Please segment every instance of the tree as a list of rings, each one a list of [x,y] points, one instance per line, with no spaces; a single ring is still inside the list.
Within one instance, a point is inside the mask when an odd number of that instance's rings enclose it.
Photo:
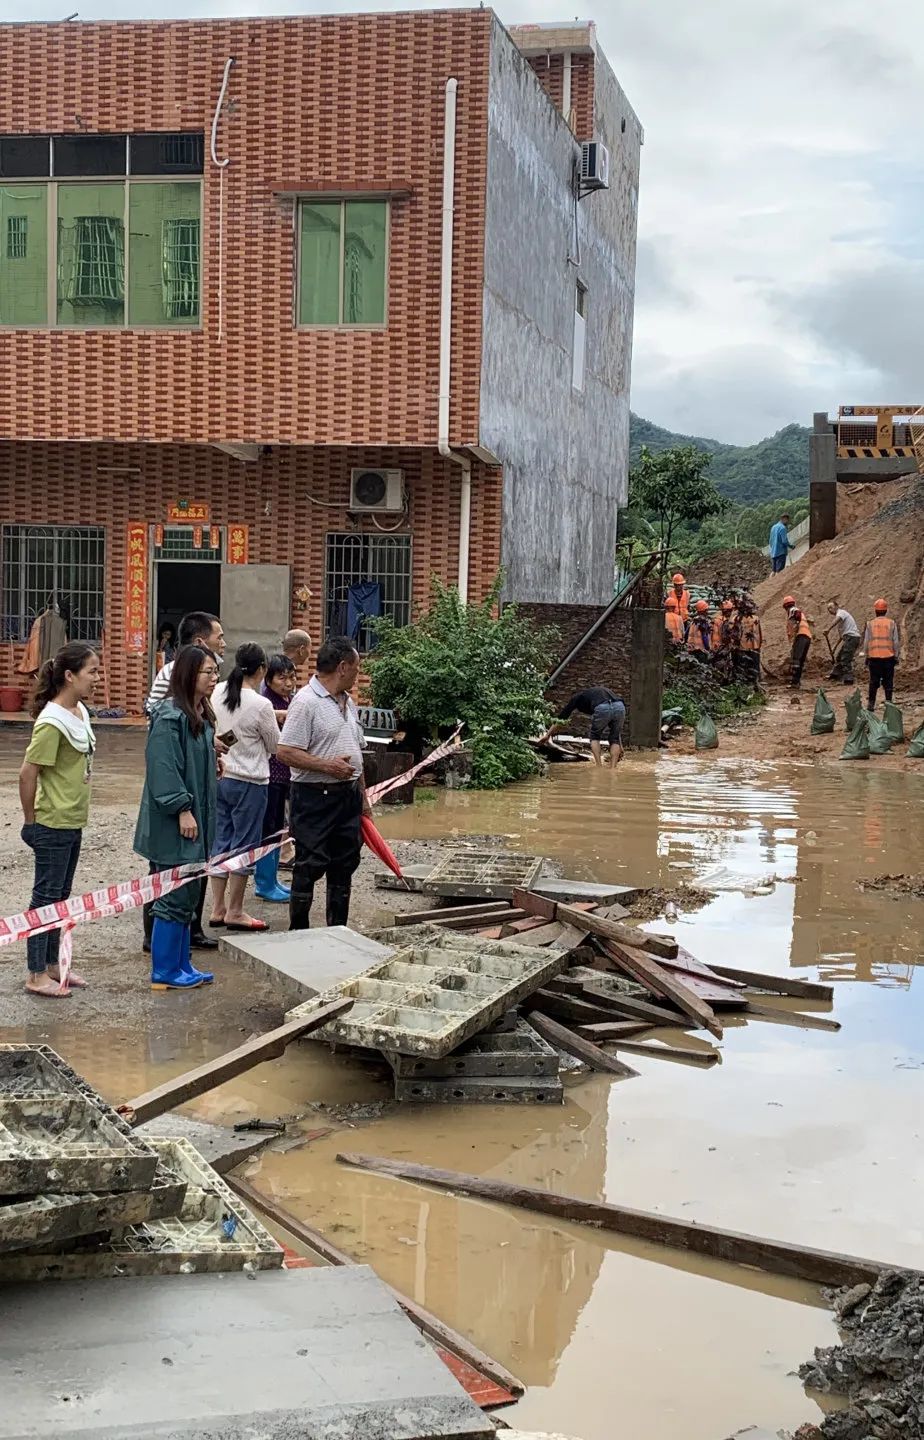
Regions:
[[[666,562],[670,554],[675,532],[680,525],[692,523],[698,524],[722,511],[727,503],[706,475],[712,456],[691,445],[674,447],[653,455],[646,445],[642,447],[638,463],[630,475],[630,508],[651,514],[657,523],[662,553]]]
[[[557,649],[557,632],[532,626],[510,604],[497,611],[502,578],[499,573],[487,598],[480,604],[463,604],[456,589],[431,578],[430,608],[411,625],[397,628],[388,617],[375,622],[378,647],[369,665],[374,704],[397,710],[403,723],[417,726],[434,740],[464,721],[463,739],[471,749],[474,786],[492,789],[535,772],[538,762],[527,740],[544,729],[549,712],[544,696],[547,674]]]

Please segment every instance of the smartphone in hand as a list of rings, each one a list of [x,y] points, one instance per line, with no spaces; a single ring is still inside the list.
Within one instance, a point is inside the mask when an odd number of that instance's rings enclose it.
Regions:
[[[237,742],[238,738],[233,730],[230,730],[217,737],[220,742],[228,748],[230,748]]]

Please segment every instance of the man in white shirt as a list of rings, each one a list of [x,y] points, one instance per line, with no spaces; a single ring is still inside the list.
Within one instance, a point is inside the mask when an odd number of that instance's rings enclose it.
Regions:
[[[208,650],[219,664],[224,656],[226,645],[224,634],[219,618],[207,612],[191,612],[181,619],[178,638],[178,651],[193,645]],[[164,665],[156,677],[144,706],[145,713],[149,718],[166,697],[174,661]]]
[[[315,883],[323,876],[327,877],[326,918],[327,926],[348,924],[352,875],[360,863],[362,815],[370,813],[363,776],[363,735],[356,706],[350,695],[359,673],[359,656],[351,641],[343,637],[328,639],[318,650],[316,675],[297,694],[287,710],[277,755],[279,762],[290,765],[292,777],[289,828],[296,847],[290,901],[290,930],[309,928]]]
[[[827,610],[834,620],[828,630],[837,629],[840,640],[840,647],[837,651],[829,679],[847,684],[855,684],[853,662],[860,644],[861,635],[854,617],[834,599],[827,601]]]

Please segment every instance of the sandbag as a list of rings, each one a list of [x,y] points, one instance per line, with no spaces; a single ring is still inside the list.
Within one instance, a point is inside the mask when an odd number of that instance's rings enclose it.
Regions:
[[[811,735],[819,735],[834,732],[836,721],[836,715],[823,690],[818,690],[810,731]]]
[[[862,710],[860,715],[848,738],[839,759],[868,759],[870,755],[868,713]]]
[[[710,716],[704,714],[696,725],[695,734],[695,749],[700,750],[718,748],[718,734],[714,723]]]
[[[900,742],[905,739],[902,713],[899,707],[890,702],[885,702],[883,713],[883,721],[893,742]]]
[[[909,758],[924,758],[924,723],[922,723],[914,733],[911,739],[907,753]]]
[[[880,755],[888,753],[893,742],[892,738],[886,725],[873,712],[865,712],[868,728],[870,755]]]
[[[852,731],[856,725],[863,707],[861,694],[858,687],[846,698],[845,704],[846,716],[846,727],[848,731]]]

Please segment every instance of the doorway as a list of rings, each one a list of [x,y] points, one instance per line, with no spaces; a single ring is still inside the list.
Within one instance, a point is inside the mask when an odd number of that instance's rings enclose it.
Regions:
[[[156,664],[157,642],[161,626],[169,622],[178,633],[180,619],[190,611],[201,610],[220,616],[223,537],[222,530],[199,527],[183,526],[179,527],[165,527],[160,545],[153,545],[154,564],[151,650],[152,662]],[[213,538],[218,542],[214,547],[208,542]]]

